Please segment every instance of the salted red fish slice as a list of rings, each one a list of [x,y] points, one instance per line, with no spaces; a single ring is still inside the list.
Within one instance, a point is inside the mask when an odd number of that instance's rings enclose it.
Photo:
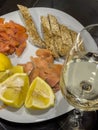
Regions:
[[[62,65],[60,64],[54,64],[54,59],[51,52],[49,50],[45,49],[38,49],[36,52],[37,57],[30,56],[32,57],[30,57],[32,64],[33,62],[34,68],[33,70],[30,74],[30,81],[31,83],[34,79],[35,78],[38,76],[42,78],[44,80],[52,87],[55,92],[59,90],[60,89],[59,87],[60,75],[62,67]]]
[[[55,64],[53,59],[55,59],[50,57],[53,57],[51,52],[49,50],[43,49],[38,49],[36,52],[37,57],[35,57],[31,56],[30,59],[32,61],[25,63],[27,64],[23,64],[25,72],[29,75],[30,83],[32,83],[34,79],[38,76],[48,83],[50,85],[54,92],[56,92],[60,89],[59,84],[60,79],[60,75],[62,67],[62,65],[60,64]]]
[[[5,22],[4,20],[6,19],[0,18],[0,52],[5,54],[7,55],[14,54],[12,53],[16,52],[16,55],[19,56],[21,55],[26,47],[26,41],[28,37],[28,35],[27,35],[25,27],[21,26],[23,25],[18,24],[13,21]]]

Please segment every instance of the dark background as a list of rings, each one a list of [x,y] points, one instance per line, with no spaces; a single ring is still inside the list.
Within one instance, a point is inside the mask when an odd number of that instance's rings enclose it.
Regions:
[[[0,16],[7,13],[17,10],[18,10],[17,5],[17,4],[21,4],[26,6],[29,7],[49,7],[53,8],[58,9],[67,13],[75,18],[82,24],[85,26],[91,24],[98,23],[98,0],[0,0]],[[3,127],[6,130],[67,130],[65,129],[66,121],[66,117],[70,114],[68,113],[59,117],[48,121],[35,124],[19,124],[5,121],[5,120],[0,119],[0,126],[1,124],[0,130],[3,130]],[[88,130],[98,130],[98,125],[97,127],[98,121],[94,119],[96,119],[95,115],[92,115],[92,119],[91,119],[87,116],[85,116],[88,121],[95,122],[95,124]],[[85,119],[84,120],[85,122]]]
[[[17,5],[18,4],[22,4],[29,7],[33,7],[34,5],[38,7],[49,7],[61,10],[69,14],[75,18],[79,21],[85,26],[89,24],[97,23],[98,21],[98,0],[37,0],[37,3],[36,0],[0,0],[0,15],[5,14],[14,10],[18,10]]]

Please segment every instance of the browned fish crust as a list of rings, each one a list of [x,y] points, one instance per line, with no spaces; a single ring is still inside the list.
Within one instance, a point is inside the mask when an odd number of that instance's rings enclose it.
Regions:
[[[24,6],[20,5],[17,5],[24,19],[25,24],[28,32],[29,34],[30,39],[32,43],[33,44],[39,47],[45,47],[44,43],[38,33],[34,22],[32,16],[31,16],[28,8]]]

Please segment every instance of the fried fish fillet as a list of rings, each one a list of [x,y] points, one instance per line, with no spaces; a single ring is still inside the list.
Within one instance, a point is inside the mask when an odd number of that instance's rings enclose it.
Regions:
[[[54,15],[48,14],[48,16],[41,16],[41,24],[43,35],[43,41],[41,38],[38,32],[32,17],[30,13],[28,8],[24,6],[20,5],[17,5],[24,19],[24,20],[28,33],[31,40],[32,44],[42,48],[46,48],[50,50],[51,50],[51,53],[52,51],[54,57],[57,58],[60,56],[66,56],[69,51],[73,45],[77,35],[75,32],[69,29],[65,26],[60,24],[57,19]]]
[[[73,44],[71,32],[70,28],[69,30],[65,25],[60,25],[62,24],[59,25],[60,27],[61,36],[62,40],[61,51],[61,55],[64,56],[67,54]]]
[[[51,51],[53,54],[55,58],[59,57],[59,56],[56,50],[54,45],[54,41],[53,34],[52,34],[50,26],[49,21],[47,16],[41,16],[41,25],[43,34],[44,42],[45,40],[45,45],[47,49],[51,50]]]
[[[56,50],[61,57],[62,55],[61,51],[62,41],[61,34],[59,26],[59,24],[56,17],[52,15],[49,14],[48,17],[50,25],[51,30],[54,40],[54,45]]]
[[[22,5],[17,5],[23,17],[27,30],[29,34],[30,39],[33,45],[35,45],[39,47],[44,47],[45,46],[44,43],[39,35],[39,33],[38,33],[34,22],[32,16],[31,16],[28,8]]]

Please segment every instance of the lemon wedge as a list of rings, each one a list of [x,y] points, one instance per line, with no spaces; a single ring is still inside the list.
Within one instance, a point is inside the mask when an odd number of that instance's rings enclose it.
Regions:
[[[13,75],[8,78],[0,84],[0,100],[2,101],[9,106],[17,108],[20,108],[23,104],[25,100],[26,96],[29,86],[29,80],[27,74],[23,73],[17,73]]]
[[[23,66],[17,66],[19,65],[11,67],[11,69],[6,69],[8,70],[2,71],[0,73],[0,83],[7,79],[8,78],[12,75],[16,73],[23,73],[24,71],[23,70]]]
[[[36,77],[30,86],[29,90],[28,90],[25,102],[25,106],[26,108],[37,109],[44,109],[48,108],[52,106],[54,106],[54,102],[55,96],[51,88],[45,81],[38,77],[37,78]]]
[[[3,71],[12,67],[12,64],[10,58],[9,58],[5,55],[2,53],[0,53],[0,71]]]

